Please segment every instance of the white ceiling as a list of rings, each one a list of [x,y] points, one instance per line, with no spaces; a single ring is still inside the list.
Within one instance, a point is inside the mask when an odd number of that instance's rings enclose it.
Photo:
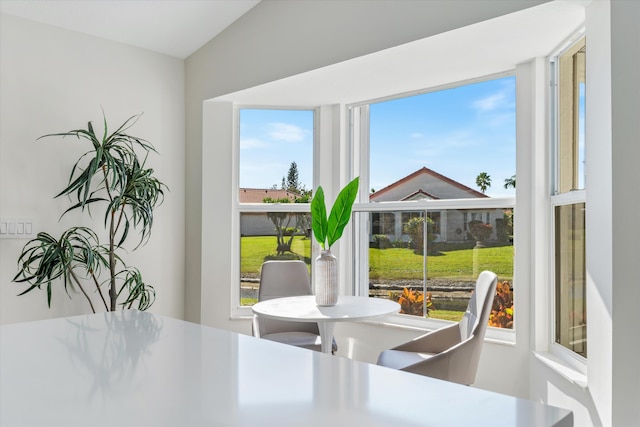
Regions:
[[[242,104],[269,105],[277,101],[279,105],[317,105],[337,103],[355,103],[424,88],[432,88],[445,84],[513,70],[515,65],[535,57],[545,56],[584,23],[584,9],[589,0],[555,0],[545,4],[382,51],[221,97]],[[0,12],[152,50],[183,59],[187,57],[256,5],[261,0],[0,0]]]
[[[257,4],[261,0],[0,0],[0,12],[43,23],[139,47],[147,49],[183,59],[189,56]]]

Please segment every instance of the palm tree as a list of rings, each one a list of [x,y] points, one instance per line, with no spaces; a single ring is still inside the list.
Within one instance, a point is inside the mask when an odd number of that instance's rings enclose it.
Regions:
[[[511,177],[504,180],[504,188],[507,189],[510,187],[514,188],[515,190],[516,186],[516,175],[512,175]]]
[[[486,172],[482,172],[477,176],[476,180],[476,184],[480,189],[482,193],[485,193],[487,189],[491,186],[491,177]]]

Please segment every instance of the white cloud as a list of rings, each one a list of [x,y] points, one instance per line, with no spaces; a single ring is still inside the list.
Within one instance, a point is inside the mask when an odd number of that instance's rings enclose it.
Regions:
[[[240,149],[243,150],[247,149],[264,148],[268,146],[269,145],[265,142],[259,139],[255,138],[245,138],[240,140]]]
[[[307,131],[306,131],[298,126],[285,123],[270,123],[269,125],[270,129],[268,133],[271,138],[276,141],[297,142],[303,141],[305,138]]]
[[[419,132],[415,132],[410,134],[410,138],[415,139],[420,139],[424,137],[424,134]]]
[[[477,100],[473,103],[473,107],[481,112],[492,111],[503,106],[504,106],[506,97],[504,92],[500,92],[481,99]]]
[[[456,149],[461,148],[474,147],[478,145],[480,135],[476,132],[462,129],[442,135],[433,140],[433,144],[444,149]]]

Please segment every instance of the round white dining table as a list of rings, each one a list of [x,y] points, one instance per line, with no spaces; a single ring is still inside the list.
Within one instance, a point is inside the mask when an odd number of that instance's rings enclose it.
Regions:
[[[252,306],[253,313],[266,318],[304,322],[317,322],[320,331],[322,352],[330,353],[333,336],[336,322],[345,321],[358,321],[375,319],[399,312],[401,306],[396,302],[385,299],[355,296],[339,296],[337,304],[333,306],[317,306],[314,294],[290,297],[278,298],[259,302]]]

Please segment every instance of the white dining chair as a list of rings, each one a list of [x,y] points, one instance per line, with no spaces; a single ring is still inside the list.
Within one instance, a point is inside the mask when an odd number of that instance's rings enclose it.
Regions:
[[[305,295],[313,295],[307,266],[303,261],[293,260],[285,260],[283,261],[268,261],[264,262],[261,269],[260,284],[258,291],[258,301],[264,301],[276,298]],[[321,339],[317,323],[288,321],[269,319],[254,314],[253,321],[253,335],[257,337],[300,347],[321,351]],[[332,345],[332,353],[338,350],[334,339]]]
[[[383,366],[463,384],[470,385],[474,383],[481,353],[488,321],[496,291],[497,277],[493,272],[483,271],[477,279],[475,289],[467,308],[460,322],[435,330],[388,350],[382,351],[376,364]]]

